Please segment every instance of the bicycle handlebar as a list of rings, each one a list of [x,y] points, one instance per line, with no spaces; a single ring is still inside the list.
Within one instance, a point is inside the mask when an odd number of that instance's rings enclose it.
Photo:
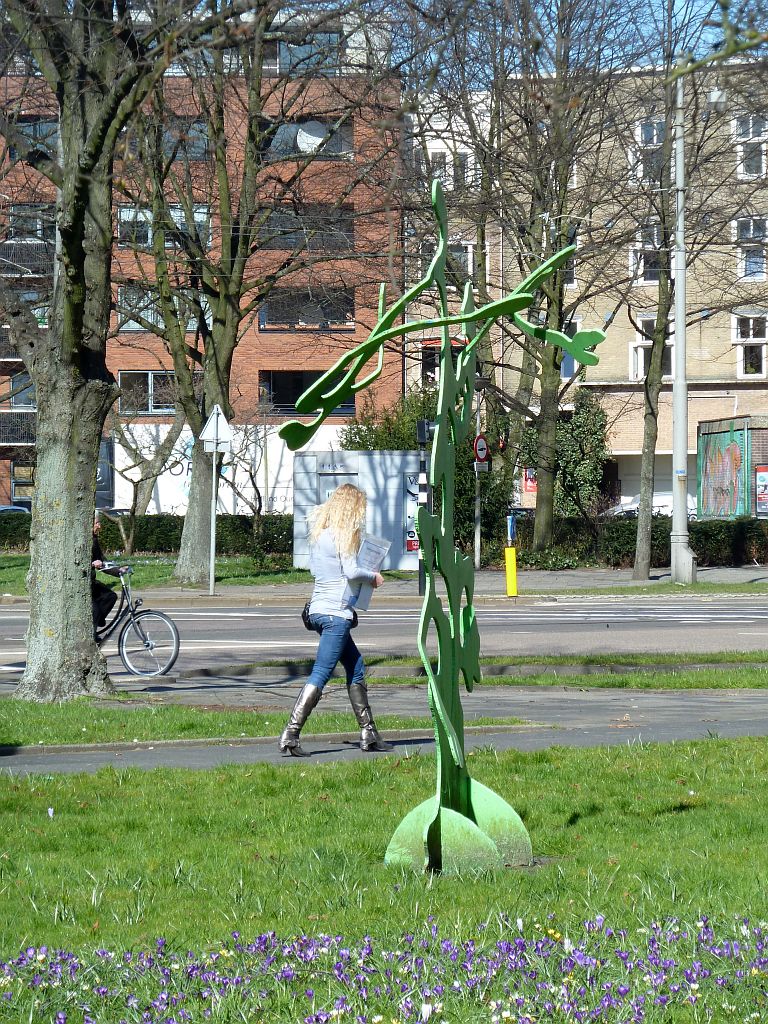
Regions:
[[[116,562],[108,562],[103,562],[100,570],[106,574],[118,577],[133,574],[133,567],[126,565],[121,565]]]

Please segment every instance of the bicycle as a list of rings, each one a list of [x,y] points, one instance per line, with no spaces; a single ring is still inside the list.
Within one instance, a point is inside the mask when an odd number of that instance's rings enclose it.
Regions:
[[[96,643],[100,646],[124,623],[118,637],[118,651],[124,667],[129,673],[139,676],[157,676],[165,674],[172,668],[178,656],[180,643],[178,630],[174,622],[164,613],[148,609],[138,610],[143,603],[141,598],[133,598],[130,578],[133,572],[132,567],[105,561],[99,571],[118,578],[121,584],[120,599],[116,610],[110,613],[104,625],[95,630]]]

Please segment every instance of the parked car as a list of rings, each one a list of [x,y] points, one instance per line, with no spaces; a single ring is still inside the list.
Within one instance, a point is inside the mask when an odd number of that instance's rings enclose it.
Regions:
[[[0,508],[0,513],[20,513],[31,514],[29,509],[27,507],[18,505],[2,505]]]
[[[508,514],[511,514],[515,516],[516,520],[525,519],[533,519],[535,516],[535,508],[519,506],[520,505],[508,505]]]
[[[638,513],[640,502],[639,494],[606,510],[605,515],[616,517],[636,517]],[[672,516],[673,510],[673,498],[671,492],[657,492],[653,495],[652,508],[652,515]],[[697,520],[697,500],[689,494],[687,498],[688,520]]]

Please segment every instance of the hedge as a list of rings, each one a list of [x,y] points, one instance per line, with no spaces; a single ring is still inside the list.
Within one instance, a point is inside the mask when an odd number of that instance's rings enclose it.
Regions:
[[[631,567],[634,561],[636,520],[632,518],[606,518],[598,523],[596,536],[580,518],[557,518],[554,523],[554,545],[545,552],[532,552],[533,519],[520,519],[517,524],[518,559],[521,566],[555,569],[595,563],[616,567]],[[689,523],[690,543],[701,566],[717,566],[768,563],[768,521],[745,517],[731,521],[712,520]],[[291,555],[293,540],[293,517],[289,514],[271,513],[261,517],[259,538],[253,536],[253,517],[244,515],[219,515],[217,521],[217,552],[223,555],[241,554],[256,557],[267,554]],[[134,551],[148,553],[178,553],[184,518],[165,514],[137,517]],[[3,513],[0,517],[0,551],[28,552],[31,516],[23,513]],[[671,521],[669,517],[653,516],[651,563],[655,568],[670,565],[670,543]],[[117,552],[123,545],[117,523],[102,516],[101,544],[106,552]],[[503,564],[502,541],[487,543],[484,554],[484,564]]]
[[[253,534],[253,517],[244,515],[221,515],[217,516],[216,547],[218,553],[224,555],[242,554],[255,556],[263,554],[291,554],[293,543],[293,516],[288,514],[271,513],[261,517],[259,538]],[[184,520],[181,516],[161,514],[136,517],[134,541],[134,551],[148,553],[178,553]],[[0,516],[0,550],[28,551],[31,516],[23,513],[5,513]],[[116,521],[103,516],[100,543],[105,552],[116,552],[124,546]]]
[[[635,518],[605,518],[598,523],[596,537],[580,519],[556,519],[553,528],[554,545],[547,552],[533,553],[532,548],[533,520],[522,520],[517,523],[518,559],[521,565],[553,569],[573,567],[592,561],[613,567],[631,567],[634,563],[637,523]],[[700,566],[724,566],[768,562],[768,521],[746,517],[729,521],[711,520],[689,522],[689,541]],[[653,516],[651,537],[651,566],[666,567],[670,565],[670,547],[671,517]]]

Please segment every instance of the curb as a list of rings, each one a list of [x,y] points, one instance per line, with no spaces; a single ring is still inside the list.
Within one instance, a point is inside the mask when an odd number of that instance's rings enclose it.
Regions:
[[[541,675],[572,677],[610,674],[621,675],[670,671],[674,672],[699,671],[708,669],[731,670],[747,667],[757,669],[768,670],[768,662],[668,663],[662,662],[636,665],[618,663],[607,665],[575,663],[551,664],[534,663],[481,665],[482,675],[486,677],[508,676],[522,678]],[[215,666],[178,673],[176,679],[180,681],[204,678],[259,677],[267,678],[279,675],[301,678],[309,676],[313,663],[309,660],[305,662],[261,663],[247,663],[225,666]],[[421,664],[389,665],[366,665],[367,677],[382,679],[394,676],[411,678],[422,683],[426,682],[426,672]],[[331,678],[345,678],[338,668]]]

